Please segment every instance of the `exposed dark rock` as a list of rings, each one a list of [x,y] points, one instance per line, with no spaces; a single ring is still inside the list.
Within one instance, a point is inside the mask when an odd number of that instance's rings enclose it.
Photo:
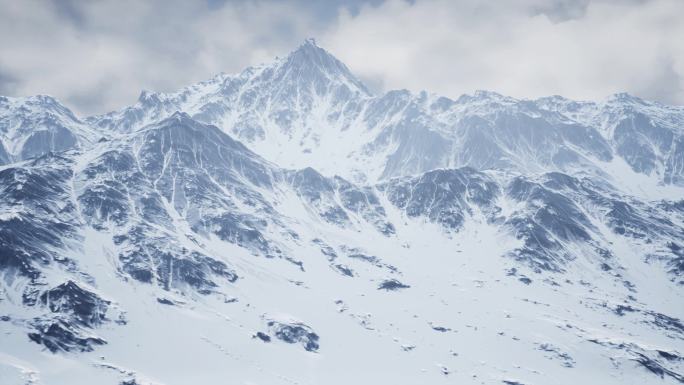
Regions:
[[[378,264],[380,259],[374,256],[371,256],[359,253],[353,253],[348,255],[349,258],[358,259],[371,263],[376,264]]]
[[[326,178],[312,168],[309,167],[290,174],[289,181],[300,197],[316,210],[319,216],[329,223],[341,226],[349,226],[350,219],[347,213],[338,203],[335,197],[335,187],[332,181]]]
[[[379,290],[394,291],[402,289],[410,288],[410,285],[405,284],[395,279],[389,279],[391,280],[386,280],[381,283],[378,287]]]
[[[67,314],[84,326],[91,327],[98,325],[106,319],[106,313],[110,302],[101,298],[96,294],[82,288],[72,281],[69,281],[43,293],[40,297],[40,302],[49,308],[51,312],[58,313]]]
[[[106,343],[103,339],[89,335],[89,333],[84,333],[78,326],[74,325],[65,319],[58,318],[54,319],[35,319],[32,324],[36,331],[28,334],[30,340],[43,345],[52,352],[63,351],[76,351],[83,352],[92,351],[95,345],[102,345]]]
[[[565,367],[570,368],[574,367],[575,361],[569,354],[562,351],[559,348],[548,343],[543,343],[539,345],[538,349],[545,352],[549,353],[551,354],[546,357],[552,359],[557,359],[561,361],[561,365]]]
[[[269,327],[273,332],[276,338],[291,344],[300,343],[307,351],[314,352],[319,349],[319,336],[307,325],[300,323],[283,323],[271,320],[267,323]]]
[[[334,249],[322,240],[318,238],[314,238],[311,242],[319,246],[320,248],[321,253],[327,257],[328,261],[333,262],[331,261],[335,260],[338,256]]]
[[[666,375],[676,380],[681,383],[684,383],[684,376],[665,367],[660,363],[653,359],[643,354],[636,352],[637,358],[633,359],[645,368],[652,373],[660,377],[660,378],[664,378]]]
[[[436,331],[444,333],[450,331],[452,329],[441,326],[439,326],[431,325],[431,328]]]
[[[409,217],[416,217],[423,216],[449,230],[457,230],[461,228],[466,216],[471,213],[470,204],[481,207],[485,211],[490,209],[495,198],[500,192],[496,183],[491,180],[484,174],[469,168],[463,168],[452,170],[437,170],[428,172],[418,177],[395,179],[381,186],[385,191],[390,201],[399,208],[405,211]]]
[[[552,189],[543,184],[532,181],[520,176],[513,180],[507,188],[506,194],[516,201],[525,203],[527,209],[516,212],[504,223],[512,229],[516,238],[523,240],[525,244],[511,255],[520,261],[524,262],[537,269],[553,271],[560,271],[564,263],[574,258],[563,246],[561,241],[570,241],[588,243],[592,241],[589,231],[595,231],[594,227],[581,208],[576,205],[566,194]],[[564,184],[570,183],[562,178],[566,175],[558,173],[545,174],[545,178]]]
[[[267,334],[262,332],[257,332],[254,337],[259,339],[264,342],[268,342],[267,343],[271,341],[271,337]]]
[[[614,310],[614,313],[620,316],[624,316],[627,312],[636,312],[640,311],[636,309],[629,305],[617,305]]]
[[[674,353],[661,350],[657,350],[658,354],[669,361],[680,361],[684,360],[684,357],[680,356],[679,355]]]
[[[352,277],[354,277],[354,273],[352,269],[347,266],[340,264],[335,264],[330,266],[336,271],[345,276]]]
[[[231,212],[225,212],[215,215],[207,215],[192,229],[196,231],[205,231],[212,232],[219,236],[222,240],[253,250],[254,252],[267,254],[272,252],[272,247],[261,232],[268,226],[266,222],[250,215],[238,214]]]
[[[57,261],[67,266],[72,262],[59,251],[66,249],[66,240],[78,240],[76,210],[69,197],[69,188],[66,182],[72,177],[70,160],[59,155],[49,154],[36,159],[20,167],[12,167],[0,170],[0,192],[2,208],[11,212],[17,210],[16,214],[0,222],[0,270],[10,273],[14,272],[35,281],[41,276],[40,267]],[[46,163],[51,165],[45,168]]]
[[[652,311],[647,311],[646,314],[653,316],[653,324],[661,328],[679,333],[680,334],[684,334],[684,325],[681,320],[673,317],[668,316],[664,314]]]
[[[155,234],[153,229],[141,224],[141,225],[130,229],[126,235],[124,251],[118,255],[124,272],[140,282],[149,283],[156,281],[164,290],[169,290],[173,287],[182,290],[192,288],[201,294],[210,294],[219,286],[217,279],[233,283],[238,279],[238,275],[223,262],[195,251],[190,251],[182,247],[177,247],[175,243],[163,236],[158,237],[150,236],[150,234]]]
[[[395,231],[394,225],[387,221],[385,209],[381,204],[373,189],[366,187],[363,188],[356,186],[340,177],[335,177],[334,180],[343,207],[351,212],[358,214],[366,221],[373,225],[378,231],[387,236],[393,235]]]

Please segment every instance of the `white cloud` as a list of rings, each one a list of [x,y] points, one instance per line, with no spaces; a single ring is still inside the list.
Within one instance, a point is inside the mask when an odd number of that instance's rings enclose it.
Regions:
[[[76,2],[66,9],[65,2],[48,3],[31,0],[18,2],[0,0],[0,45],[4,53],[0,56],[0,87],[4,77],[8,90],[15,95],[46,93],[56,96],[81,113],[103,112],[133,103],[141,89],[172,90],[209,77],[219,72],[237,72],[247,66],[268,60],[289,50],[309,34],[307,26],[315,24],[311,14],[298,11],[294,4],[258,2],[227,3],[217,9],[202,2],[168,1],[159,0],[146,2],[128,0],[112,1]]]
[[[477,1],[424,0],[413,3],[391,0],[378,7],[366,7],[356,16],[342,15],[335,26],[328,31],[323,42],[356,72],[363,77],[382,82],[384,88],[424,89],[453,97],[478,89],[488,89],[515,96],[532,97],[555,94],[576,98],[600,99],[612,93],[626,91],[645,97],[684,105],[684,43],[684,22],[684,2],[678,0],[640,1],[601,1],[585,2],[574,8],[567,1],[557,2],[553,8],[548,1],[485,2]]]
[[[233,72],[287,53],[308,36],[317,37],[320,44],[336,55],[364,80],[383,89],[404,88],[426,90],[453,97],[482,88],[524,98],[558,93],[573,98],[599,99],[614,92],[625,91],[666,102],[684,104],[684,22],[684,2],[679,0],[529,0],[486,2],[477,0],[389,0],[379,5],[363,6],[352,14],[346,11],[321,13],[321,4],[309,8],[306,1],[231,0],[223,2],[188,2],[183,0],[58,2],[0,0],[0,94],[21,95],[44,93],[54,95],[82,114],[107,111],[133,103],[141,89],[172,90],[221,72]],[[344,2],[335,1],[334,9]],[[353,0],[356,6],[364,0]]]

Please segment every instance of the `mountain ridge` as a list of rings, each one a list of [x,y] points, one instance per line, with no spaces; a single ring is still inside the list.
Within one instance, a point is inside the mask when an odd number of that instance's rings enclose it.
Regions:
[[[177,93],[145,94],[138,104],[116,113],[88,118],[89,122],[104,127],[135,126],[182,109],[200,121],[216,125],[241,140],[271,161],[292,168],[315,167],[329,175],[337,174],[362,183],[366,180],[373,182],[394,176],[415,175],[435,167],[520,168],[530,167],[543,171],[569,171],[575,162],[605,171],[615,167],[603,156],[581,151],[600,138],[609,143],[610,156],[623,159],[634,172],[652,176],[657,181],[681,186],[684,160],[683,132],[684,108],[645,101],[623,93],[614,95],[601,103],[577,101],[556,97],[533,99],[516,99],[488,91],[478,91],[473,96],[463,95],[455,100],[422,92],[415,94],[405,90],[389,91],[380,95],[371,95],[335,57],[308,40],[288,56],[272,63],[250,68],[237,75],[223,75],[184,89]],[[543,139],[549,129],[540,127],[536,132],[516,132],[517,128],[502,128],[501,113],[514,120],[534,120],[549,127],[581,126],[585,133],[572,133],[579,150],[555,143],[541,164],[536,156],[521,152],[521,142]],[[469,151],[465,144],[483,154],[488,154],[486,158],[459,155]],[[291,76],[301,73],[303,67],[312,78]],[[513,143],[507,143],[500,135],[512,136]],[[482,135],[483,126],[494,126],[483,129],[495,131]],[[331,68],[321,72],[321,65]],[[321,73],[333,73],[332,78]],[[638,121],[630,125],[629,119]]]
[[[610,156],[623,159],[634,172],[650,176],[658,181],[681,186],[684,169],[684,108],[646,101],[624,93],[615,94],[602,103],[571,100],[556,96],[534,99],[516,99],[488,91],[479,91],[472,95],[463,95],[455,100],[423,92],[414,94],[404,90],[391,91],[374,97],[334,56],[307,39],[300,47],[287,56],[272,63],[249,68],[237,75],[220,75],[173,93],[142,92],[137,104],[119,111],[83,119],[100,135],[133,129],[170,115],[177,111],[185,111],[200,121],[215,125],[244,142],[271,161],[291,168],[316,167],[328,175],[339,175],[360,182],[381,180],[392,176],[415,175],[435,167],[520,168],[531,167],[541,171],[570,171],[571,163],[578,162],[608,173],[617,166],[601,155],[587,160],[581,150],[600,137],[609,143]],[[549,126],[582,126],[585,133],[574,133],[580,152],[563,145],[553,149],[539,165],[540,158],[509,148],[529,139],[518,135],[536,136],[543,140],[544,132],[518,133],[504,126],[502,134],[491,132],[483,136],[483,125],[494,125],[494,130],[500,129],[497,115],[509,114],[511,119],[535,119]],[[486,158],[461,154],[469,151],[465,144],[472,148],[480,147]],[[515,144],[503,143],[497,135],[514,136]],[[414,137],[433,138],[420,146]],[[442,150],[426,154],[426,148]],[[326,164],[320,160],[331,158]]]

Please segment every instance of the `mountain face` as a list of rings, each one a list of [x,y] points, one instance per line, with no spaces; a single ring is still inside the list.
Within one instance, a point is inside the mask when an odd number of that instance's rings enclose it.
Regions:
[[[390,383],[573,384],[579,382],[610,384],[684,383],[684,142],[684,107],[665,106],[620,93],[600,103],[571,101],[558,96],[522,101],[486,91],[454,99],[402,91],[374,95],[339,61],[309,40],[288,56],[234,75],[223,75],[169,94],[143,92],[135,105],[108,114],[80,119],[51,97],[0,98],[0,378],[3,384],[151,384],[224,383],[305,384]]]

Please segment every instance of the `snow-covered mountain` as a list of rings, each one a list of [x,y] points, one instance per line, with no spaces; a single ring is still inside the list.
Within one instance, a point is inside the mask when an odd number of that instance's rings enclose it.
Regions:
[[[54,151],[61,151],[86,146],[99,137],[97,130],[86,125],[80,120],[67,108],[50,96],[40,95],[30,97],[20,98],[0,97],[0,165],[35,157]]]
[[[3,384],[220,384],[475,383],[479,384],[684,383],[684,142],[684,108],[667,106],[620,94],[600,103],[571,101],[558,96],[524,101],[485,91],[455,99],[398,91],[375,96],[339,61],[309,39],[289,56],[235,75],[222,75],[171,94],[143,92],[136,105],[104,115],[80,119],[51,97],[0,98],[0,197],[0,378]]]
[[[413,94],[404,90],[372,95],[340,62],[310,39],[291,54],[272,63],[248,69],[237,75],[222,75],[173,93],[143,92],[136,104],[120,111],[89,118],[88,123],[115,132],[128,132],[182,110],[199,121],[215,125],[244,142],[265,158],[285,167],[295,168],[314,167],[329,175],[341,175],[355,180],[372,182],[397,176],[414,175],[437,168],[473,167],[479,169],[507,169],[519,172],[547,172],[551,171],[605,173],[617,180],[638,173],[669,184],[684,185],[684,108],[649,102],[624,94],[617,94],[600,103],[571,101],[557,96],[535,100],[520,100],[485,91],[453,100],[425,93]]]

